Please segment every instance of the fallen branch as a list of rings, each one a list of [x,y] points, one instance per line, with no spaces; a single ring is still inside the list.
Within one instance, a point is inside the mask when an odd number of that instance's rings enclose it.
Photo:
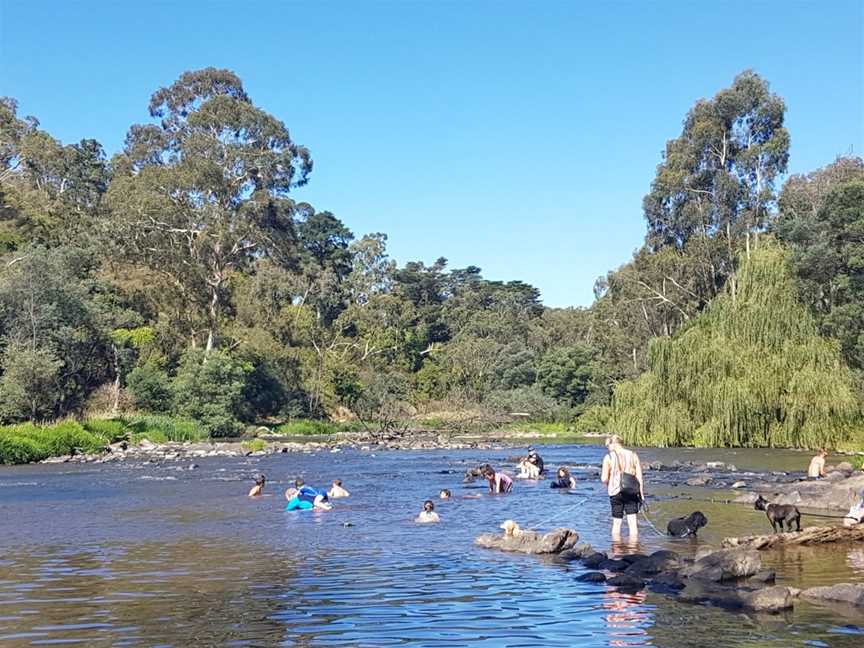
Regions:
[[[803,545],[825,544],[843,542],[864,542],[864,526],[860,525],[852,528],[838,526],[830,527],[808,527],[799,532],[777,533],[773,534],[725,538],[722,543],[722,547],[748,547],[756,549],[767,549],[780,546]]]

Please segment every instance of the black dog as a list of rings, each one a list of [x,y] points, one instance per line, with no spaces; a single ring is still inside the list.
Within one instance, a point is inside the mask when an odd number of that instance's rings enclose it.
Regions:
[[[668,536],[681,537],[696,536],[698,529],[707,525],[708,519],[703,513],[696,511],[685,517],[679,517],[668,522],[667,529]]]
[[[782,505],[770,503],[760,495],[754,503],[754,509],[765,511],[767,517],[771,523],[774,532],[783,532],[783,523],[786,522],[787,527],[787,531],[792,531],[792,522],[794,521],[796,525],[796,531],[800,531],[800,511],[793,505]]]

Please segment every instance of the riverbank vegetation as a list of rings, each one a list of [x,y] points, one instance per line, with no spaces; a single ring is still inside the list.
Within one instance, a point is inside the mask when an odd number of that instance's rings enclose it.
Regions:
[[[643,206],[649,232],[631,260],[598,280],[591,308],[544,308],[538,289],[519,281],[489,281],[477,267],[451,268],[444,258],[398,264],[388,256],[385,233],[354,234],[334,213],[294,199],[295,189],[312,180],[312,150],[296,142],[283,122],[255,104],[233,72],[209,68],[187,73],[152,95],[147,120],[129,127],[123,149],[109,159],[94,139],[65,145],[40,128],[37,119],[19,115],[14,99],[0,100],[0,420],[30,433],[0,433],[4,456],[37,457],[51,445],[25,421],[111,418],[87,437],[67,436],[83,448],[112,437],[112,421],[160,417],[161,425],[124,433],[169,439],[236,436],[250,425],[284,426],[285,434],[332,433],[336,421],[354,421],[358,429],[401,430],[440,420],[442,429],[500,425],[529,419],[586,432],[619,431],[633,443],[828,446],[864,442],[861,410],[864,367],[864,161],[846,157],[808,175],[786,179],[790,137],[784,126],[785,104],[758,75],[745,71],[715,97],[697,102],[685,117],[681,134],[668,142]]]

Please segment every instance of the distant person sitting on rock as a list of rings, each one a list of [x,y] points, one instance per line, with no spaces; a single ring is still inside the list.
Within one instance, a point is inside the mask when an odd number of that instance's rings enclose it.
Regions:
[[[329,498],[334,499],[348,497],[351,495],[342,485],[342,481],[339,479],[334,480],[330,489],[327,494]]]
[[[526,458],[524,458],[517,466],[520,472],[516,477],[519,479],[523,479],[536,480],[540,478],[540,472],[537,466]]]
[[[528,451],[527,461],[537,467],[538,476],[542,476],[544,472],[544,462],[533,446],[529,446]]]
[[[451,497],[451,492],[447,489],[442,489],[439,493],[439,499],[446,500],[450,499]]]
[[[266,479],[263,474],[259,474],[254,477],[255,484],[250,490],[248,494],[249,497],[256,497],[261,495]]]
[[[495,471],[491,466],[487,466],[483,474],[483,477],[488,480],[490,493],[497,494],[509,493],[512,489],[513,482],[511,478],[504,473]]]
[[[606,485],[610,501],[612,518],[612,527],[611,532],[613,541],[620,542],[622,521],[626,513],[630,542],[636,542],[638,538],[637,516],[644,497],[644,485],[641,465],[638,455],[622,446],[621,438],[617,435],[612,435],[606,438],[607,455],[603,458],[601,480]]]
[[[811,459],[808,468],[808,479],[820,479],[825,477],[825,464],[827,455],[827,451],[821,448],[816,455]]]
[[[576,479],[571,475],[566,467],[562,466],[557,471],[556,476],[556,480],[551,484],[551,488],[562,489],[572,489],[576,488]]]
[[[846,515],[843,520],[843,525],[846,527],[853,527],[858,525],[864,523],[864,491],[863,489],[859,495],[859,501],[854,504]]]
[[[423,505],[423,509],[415,519],[415,522],[420,523],[436,523],[441,521],[438,515],[434,510],[434,503],[430,500],[426,500]]]

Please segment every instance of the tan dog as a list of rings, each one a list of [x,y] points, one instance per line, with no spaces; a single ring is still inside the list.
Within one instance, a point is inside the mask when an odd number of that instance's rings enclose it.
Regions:
[[[504,532],[504,537],[517,537],[521,536],[523,532],[519,526],[515,521],[507,519],[499,526]]]

